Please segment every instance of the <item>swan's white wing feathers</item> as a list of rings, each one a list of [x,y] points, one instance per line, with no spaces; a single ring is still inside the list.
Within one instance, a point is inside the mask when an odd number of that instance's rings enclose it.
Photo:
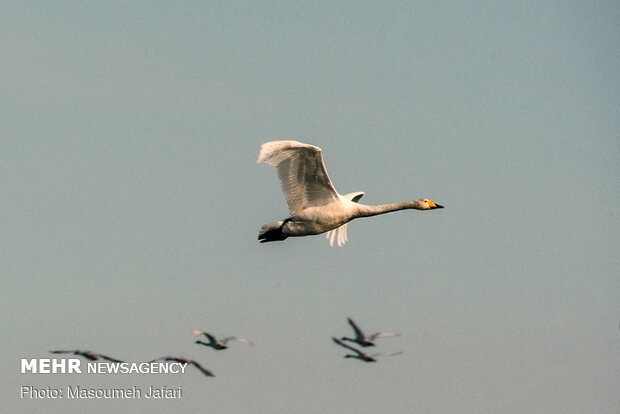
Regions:
[[[326,233],[326,239],[330,240],[329,241],[330,246],[333,246],[334,240],[339,228],[338,229],[334,229],[327,232]]]
[[[325,169],[320,148],[295,141],[273,141],[262,144],[257,163],[262,162],[277,167],[280,183],[291,213],[294,214],[308,207],[318,206],[327,204],[338,199],[338,195]]]
[[[244,343],[249,346],[253,346],[253,343],[248,340],[247,339],[235,336],[231,336],[220,340],[221,343],[226,344],[230,341],[232,340],[236,340],[241,342]]]
[[[235,337],[236,340],[241,342],[244,343],[249,346],[253,346],[254,344],[250,341],[244,338],[240,337]]]
[[[339,247],[343,245],[348,241],[347,232],[347,222],[345,224],[335,229],[331,230],[326,233],[326,237],[329,241],[330,246],[333,246],[335,240],[337,240],[337,244]],[[362,198],[365,193],[361,191],[353,192],[343,195],[343,197],[354,202],[358,202]]]
[[[334,241],[335,239],[339,247],[343,245],[348,241],[347,234],[347,227],[348,223],[346,223],[341,226],[335,229],[326,232],[326,237],[329,241],[330,246],[334,246]]]

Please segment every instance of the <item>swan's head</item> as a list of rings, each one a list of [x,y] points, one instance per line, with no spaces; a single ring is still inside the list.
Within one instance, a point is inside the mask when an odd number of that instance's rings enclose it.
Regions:
[[[414,201],[417,209],[424,210],[430,210],[434,209],[445,208],[441,205],[437,204],[430,200],[425,198]]]

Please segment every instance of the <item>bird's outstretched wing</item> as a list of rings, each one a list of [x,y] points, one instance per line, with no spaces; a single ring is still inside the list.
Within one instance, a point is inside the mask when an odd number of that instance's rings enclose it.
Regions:
[[[369,340],[372,341],[378,338],[387,337],[397,337],[401,335],[397,333],[375,333],[369,337]]]
[[[349,316],[348,321],[349,323],[353,329],[357,338],[361,340],[365,338],[365,336],[363,332],[351,318]]]
[[[244,343],[249,346],[253,346],[253,343],[246,339],[241,337],[232,336],[220,340],[222,343],[227,344],[227,342],[231,341],[232,340],[236,340],[240,342]]]
[[[51,350],[50,353],[57,354],[61,354],[70,353],[72,354],[77,351],[74,350]]]
[[[73,350],[52,350],[54,351],[50,351],[50,353],[59,354],[71,354],[81,356],[91,361],[95,361],[99,359],[99,355],[94,353],[94,352],[89,351]]]
[[[195,337],[203,335],[212,343],[218,342],[217,341],[217,339],[212,335],[204,331],[196,329],[195,328],[192,332],[192,336],[196,336]]]
[[[102,354],[98,354],[98,355],[100,358],[111,362],[120,363],[124,362],[124,361],[113,358],[110,357]]]
[[[361,351],[349,345],[334,337],[332,337],[332,340],[337,344],[354,352],[360,356],[364,356],[364,353]]]
[[[198,369],[205,375],[211,377],[215,377],[215,375],[210,371],[201,366],[200,364],[193,360],[189,360],[188,364],[189,363],[196,367]]]
[[[150,361],[148,362],[165,361],[172,361],[181,363],[190,364],[194,366],[202,372],[205,376],[215,377],[215,375],[210,371],[201,366],[200,364],[195,361],[185,357],[181,356],[164,356]]]
[[[63,354],[68,353],[76,355],[81,356],[91,361],[96,361],[100,359],[106,360],[112,362],[120,363],[124,361],[113,358],[102,354],[98,354],[94,352],[90,351],[74,350],[54,350],[50,353],[59,354]]]
[[[318,206],[327,204],[338,199],[338,195],[326,171],[322,157],[321,148],[295,141],[273,141],[262,144],[257,162],[275,166],[277,170],[282,190],[285,196],[291,215],[309,207]]]

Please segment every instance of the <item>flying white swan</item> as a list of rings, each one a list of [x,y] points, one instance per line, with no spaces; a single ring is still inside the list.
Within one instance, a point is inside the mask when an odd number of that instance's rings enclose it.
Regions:
[[[257,163],[265,163],[276,167],[282,189],[289,207],[291,216],[284,220],[262,225],[258,238],[261,243],[282,240],[291,237],[314,235],[328,232],[327,237],[332,245],[338,231],[337,239],[339,246],[347,241],[345,225],[353,219],[372,216],[407,209],[430,210],[444,207],[425,198],[407,202],[371,206],[357,203],[364,194],[363,192],[350,193],[345,196],[339,194],[335,189],[325,169],[320,148],[295,141],[273,141],[262,144]]]
[[[244,338],[233,336],[221,339],[217,339],[212,335],[204,331],[198,330],[193,330],[192,333],[193,336],[199,336],[203,335],[210,340],[207,342],[196,340],[195,343],[211,347],[216,350],[223,350],[228,348],[227,343],[232,340],[236,340],[244,343],[249,346],[253,346],[253,343],[248,340]]]
[[[376,346],[373,342],[375,339],[383,337],[392,337],[401,336],[397,333],[376,333],[369,336],[366,336],[363,332],[351,318],[348,318],[348,321],[355,333],[355,338],[342,337],[341,340],[344,341],[348,341],[356,343],[363,347]]]

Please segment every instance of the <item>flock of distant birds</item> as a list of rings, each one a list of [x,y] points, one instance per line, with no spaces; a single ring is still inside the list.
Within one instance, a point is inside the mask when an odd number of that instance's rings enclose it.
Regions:
[[[406,209],[427,210],[440,209],[444,207],[426,198],[405,202],[370,206],[358,203],[365,193],[361,191],[353,192],[343,196],[336,191],[327,173],[319,147],[291,140],[266,142],[261,147],[257,161],[276,167],[281,187],[289,208],[290,216],[284,220],[266,224],[260,229],[258,239],[262,242],[282,241],[290,237],[298,237],[325,233],[331,246],[336,240],[339,247],[347,241],[347,223],[353,219],[373,216]],[[331,338],[335,343],[354,353],[345,355],[345,358],[354,358],[366,362],[377,362],[377,357],[385,355],[366,353],[344,342],[348,341],[364,347],[374,346],[375,339],[399,335],[392,333],[377,333],[367,337],[350,317],[348,321],[355,333],[355,338]],[[235,336],[219,339],[204,331],[194,329],[193,336],[205,336],[209,342],[198,340],[194,343],[218,350],[227,349],[229,341],[236,340],[252,347],[251,341]],[[68,353],[80,356],[90,360],[103,360],[113,362],[124,362],[104,355],[88,351],[74,350],[68,351],[59,350],[50,352],[57,354]],[[204,368],[196,361],[180,356],[165,356],[151,361],[172,361],[191,364],[207,376],[214,376],[212,372]]]
[[[348,337],[337,338],[332,336],[333,341],[340,346],[355,353],[344,355],[344,358],[354,358],[366,362],[376,362],[378,356],[387,356],[379,353],[366,353],[359,349],[344,342],[347,341],[358,345],[365,348],[375,346],[374,341],[379,338],[401,336],[397,333],[380,332],[367,336],[352,319],[348,317],[348,322],[353,329],[355,335],[352,338]],[[205,331],[194,329],[191,334],[195,337],[203,336],[208,339],[208,342],[199,339],[195,341],[196,344],[208,347],[218,351],[228,349],[228,342],[233,341],[238,341],[252,347],[254,344],[245,338],[234,336],[218,339],[213,335]],[[90,361],[96,361],[100,360],[115,363],[120,363],[127,362],[106,355],[90,351],[78,350],[51,350],[51,354],[70,354],[82,357]],[[166,361],[182,363],[192,365],[206,376],[211,377],[215,377],[212,371],[205,368],[195,360],[181,356],[174,356],[169,355],[154,359],[148,362]],[[386,355],[389,356],[394,356],[402,353],[402,351]]]

